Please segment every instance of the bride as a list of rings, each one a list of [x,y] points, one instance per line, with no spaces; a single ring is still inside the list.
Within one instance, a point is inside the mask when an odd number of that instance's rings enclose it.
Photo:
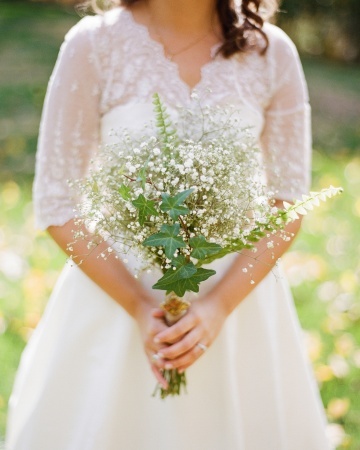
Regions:
[[[281,241],[270,253],[264,241],[257,244],[262,260],[247,273],[248,255],[228,256],[215,265],[217,275],[203,284],[198,297],[184,317],[170,328],[165,325],[159,305],[162,295],[151,289],[153,275],[145,273],[135,280],[134,272],[137,263],[135,255],[105,260],[92,253],[80,267],[68,263],[60,276],[41,321],[23,354],[10,402],[6,449],[14,450],[325,450],[330,448],[325,435],[325,419],[319,394],[303,350],[301,331],[287,283],[280,272],[275,276],[273,266],[289,246],[289,242]],[[66,179],[83,177],[99,144],[116,139],[108,133],[116,127],[141,128],[151,117],[151,95],[157,92],[170,108],[191,107],[194,92],[210,106],[232,104],[240,111],[244,126],[250,126],[259,142],[266,165],[269,188],[275,191],[278,202],[293,199],[308,191],[311,140],[307,90],[297,52],[292,42],[281,30],[267,21],[275,7],[270,0],[243,0],[239,12],[231,0],[124,0],[107,12],[84,18],[67,34],[49,84],[41,122],[34,189],[34,198],[37,226],[47,231],[65,252],[73,236],[74,208]],[[150,397],[156,380],[166,389],[163,368],[187,369],[189,392],[177,398],[158,399]],[[86,244],[78,242],[72,251],[75,256],[87,253]],[[288,231],[296,235],[300,225],[298,221],[288,225]]]

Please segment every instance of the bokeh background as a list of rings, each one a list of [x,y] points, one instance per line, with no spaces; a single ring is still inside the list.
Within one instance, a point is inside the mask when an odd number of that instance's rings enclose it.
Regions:
[[[299,48],[308,82],[313,110],[314,155],[313,160],[313,189],[318,190],[331,184],[344,186],[344,195],[323,204],[306,218],[301,234],[284,260],[304,332],[304,337],[331,426],[331,432],[340,449],[360,450],[360,307],[359,294],[360,258],[360,0],[283,0],[277,22],[292,38]],[[47,83],[65,32],[80,19],[71,2],[0,1],[0,307],[0,444],[5,432],[7,403],[21,352],[40,318],[65,258],[46,234],[34,231],[31,192],[38,127]]]

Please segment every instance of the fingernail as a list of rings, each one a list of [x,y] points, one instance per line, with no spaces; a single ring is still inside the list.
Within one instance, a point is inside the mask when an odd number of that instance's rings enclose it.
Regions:
[[[165,359],[164,355],[160,352],[159,352],[156,354],[160,357],[158,358]]]
[[[160,343],[160,339],[156,337],[154,339],[154,343]]]
[[[166,364],[165,365],[165,369],[169,370],[173,368],[172,364],[168,363]]]

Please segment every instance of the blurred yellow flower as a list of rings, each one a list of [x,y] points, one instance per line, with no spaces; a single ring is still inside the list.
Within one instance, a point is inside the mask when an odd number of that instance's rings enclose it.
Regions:
[[[344,378],[348,375],[350,368],[348,362],[342,356],[334,354],[333,354],[328,357],[329,365],[334,375],[338,378]]]
[[[344,172],[346,178],[350,184],[359,184],[360,182],[359,174],[360,172],[360,158],[358,157],[357,157],[353,159],[346,165]]]
[[[333,398],[329,403],[327,407],[327,413],[330,419],[335,420],[337,420],[345,416],[349,410],[350,404],[350,399],[348,398]]]
[[[335,340],[335,349],[336,353],[340,355],[345,357],[349,356],[353,353],[355,346],[355,344],[353,336],[348,333],[344,334],[343,334]]]
[[[355,202],[353,206],[353,212],[356,216],[360,217],[360,198],[358,198]]]
[[[348,269],[350,270],[343,271],[340,278],[340,283],[345,292],[353,292],[358,288],[359,282],[358,278],[354,272],[355,271]]]
[[[330,366],[324,364],[320,364],[320,365],[315,366],[314,370],[317,381],[321,383],[329,381],[333,379],[334,375],[332,370]]]
[[[333,314],[327,316],[323,322],[323,329],[326,333],[330,334],[334,334],[338,331],[347,329],[348,323],[348,319],[346,314],[344,313],[336,313],[338,314],[331,313]]]
[[[325,175],[324,175],[320,178],[319,183],[320,188],[325,188],[329,186],[330,185],[337,186],[341,186],[341,180],[333,173],[325,173]]]
[[[305,343],[309,357],[312,362],[318,360],[321,355],[323,348],[323,344],[319,333],[315,332],[313,332],[307,331],[309,332],[305,332]]]
[[[21,196],[21,194],[20,187],[14,181],[10,181],[4,184],[1,194],[1,197],[4,204],[8,208],[12,208],[16,206]]]
[[[42,270],[33,268],[29,272],[28,276],[24,279],[22,284],[24,295],[26,308],[33,311],[42,311],[43,307],[44,299],[46,296],[47,289],[46,288],[46,278],[45,274]]]

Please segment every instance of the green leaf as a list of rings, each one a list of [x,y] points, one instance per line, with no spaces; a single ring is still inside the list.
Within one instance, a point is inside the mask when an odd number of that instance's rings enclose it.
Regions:
[[[131,199],[130,194],[131,190],[130,187],[127,186],[123,184],[121,184],[119,188],[119,193],[123,199],[127,201]]]
[[[173,197],[177,204],[178,205],[182,204],[186,199],[194,190],[193,188],[191,189],[190,189],[180,192]]]
[[[193,280],[197,283],[199,284],[200,282],[204,281],[210,277],[216,274],[216,271],[211,269],[197,268],[197,269],[196,273],[190,278]]]
[[[187,207],[183,206],[177,206],[173,208],[169,208],[167,211],[172,219],[175,221],[177,220],[180,215],[185,215],[189,214],[189,210]],[[160,207],[161,210],[165,212],[165,208],[166,207],[162,208],[163,203]]]
[[[249,249],[253,247],[252,245],[244,244],[241,240],[234,242],[234,245],[224,247],[218,252],[216,254],[210,255],[204,259],[203,260],[199,260],[197,264],[196,263],[196,267],[200,267],[204,265],[209,264],[216,260],[224,257],[227,255],[232,253],[239,252],[245,248],[249,248]]]
[[[189,213],[189,209],[186,207],[181,205],[185,200],[193,191],[193,189],[188,189],[188,190],[181,192],[177,194],[173,197],[166,193],[161,193],[162,201],[160,208],[161,210],[168,213],[173,220],[176,221],[179,215],[186,215]]]
[[[187,262],[187,263],[180,265],[180,267],[175,270],[172,268],[167,270],[163,276],[153,285],[153,289],[157,289],[169,291],[174,290],[178,295],[183,296],[183,293],[179,295],[179,288],[182,293],[181,285],[185,287],[184,280],[188,280],[191,276],[195,274],[197,270],[192,262]]]
[[[172,265],[177,268],[179,268],[189,262],[190,261],[186,260],[185,256],[181,254],[180,253],[177,257],[172,259]]]
[[[197,269],[191,261],[182,265],[176,270],[168,269],[162,278],[157,283],[153,285],[153,289],[165,290],[168,292],[174,291],[178,296],[182,297],[185,293],[187,291],[199,292],[199,285],[200,283],[216,273],[214,270],[202,269],[204,268]]]
[[[250,242],[254,242],[254,243],[259,241],[261,238],[261,236],[255,234],[251,234],[246,237],[246,240]]]
[[[175,282],[167,289],[166,288],[167,293],[173,292],[180,297],[183,297],[187,291],[198,292],[199,292],[199,284],[191,278],[187,278],[189,279],[182,279]]]
[[[143,245],[146,246],[160,247],[164,247],[165,252],[166,256],[170,259],[174,259],[174,254],[177,249],[186,247],[186,244],[182,238],[179,234],[180,229],[180,225],[177,223],[172,225],[162,225],[160,233],[153,234],[144,240]]]
[[[190,238],[189,244],[192,248],[191,256],[199,260],[204,259],[209,256],[218,253],[222,248],[220,245],[206,241],[205,237],[201,235]]]
[[[152,215],[157,216],[159,215],[155,207],[155,202],[151,200],[146,199],[143,194],[140,194],[137,199],[135,199],[132,203],[139,211],[139,221],[140,225],[144,225],[145,222],[148,216]]]
[[[99,192],[99,188],[97,183],[96,180],[94,180],[92,186],[92,191],[96,193],[97,195]]]
[[[142,188],[145,189],[145,187],[147,176],[146,169],[147,171],[147,163],[145,166],[140,169],[137,176],[136,181],[140,181],[141,183]]]
[[[154,111],[156,119],[156,125],[158,132],[161,137],[161,141],[164,145],[164,151],[170,143],[170,141],[176,139],[176,130],[174,128],[169,115],[166,110],[165,106],[162,102],[158,94],[156,92],[153,96]]]

